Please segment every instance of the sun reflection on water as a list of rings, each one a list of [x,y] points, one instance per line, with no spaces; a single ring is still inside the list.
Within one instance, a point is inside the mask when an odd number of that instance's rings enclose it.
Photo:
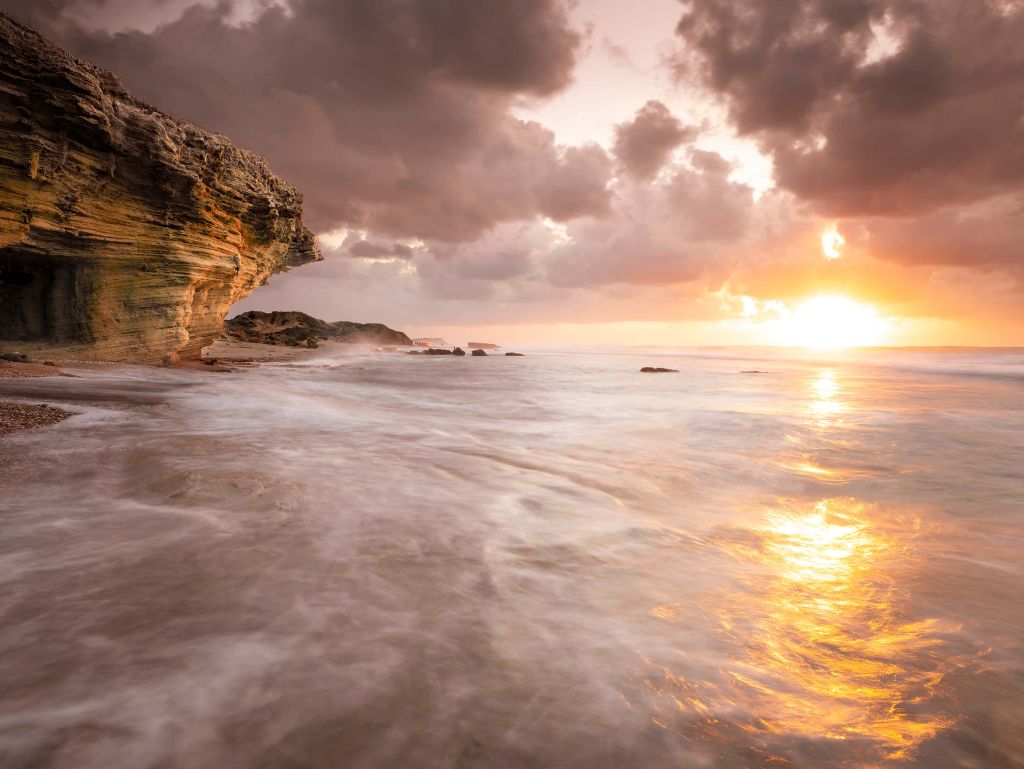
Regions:
[[[842,412],[845,407],[838,397],[840,389],[835,372],[830,369],[824,369],[812,378],[810,385],[812,396],[810,408],[813,413],[822,417],[834,416]]]
[[[809,513],[772,511],[761,529],[762,545],[754,556],[776,572],[764,597],[766,615],[751,636],[747,660],[753,674],[733,673],[735,679],[761,693],[770,692],[774,701],[773,714],[764,720],[771,731],[813,733],[836,739],[863,737],[881,744],[890,757],[898,757],[952,723],[950,718],[925,707],[943,676],[928,651],[941,643],[934,620],[906,621],[900,616],[897,587],[884,571],[885,562],[901,556],[902,547],[873,528],[862,514],[863,506],[851,500],[825,500],[817,503]]]
[[[695,731],[710,741],[769,745],[780,753],[795,740],[841,742],[861,760],[908,759],[917,746],[956,722],[941,685],[945,675],[962,664],[943,647],[943,633],[951,630],[930,619],[908,619],[896,567],[908,563],[912,521],[881,531],[867,507],[853,499],[826,499],[807,507],[780,507],[766,514],[760,526],[715,543],[745,564],[742,588],[724,599],[716,610],[720,635],[730,650],[716,674],[686,677],[680,670],[662,667],[657,680],[647,688],[670,701],[687,726],[679,728],[692,738]],[[672,724],[672,718],[660,711],[654,716],[661,725]]]

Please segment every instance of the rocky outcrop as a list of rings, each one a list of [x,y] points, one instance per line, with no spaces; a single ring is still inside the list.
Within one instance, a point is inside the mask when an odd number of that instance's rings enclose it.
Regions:
[[[658,367],[642,367],[640,370],[641,373],[678,373],[678,370],[668,368]]]
[[[269,344],[315,347],[318,340],[329,340],[350,343],[360,343],[384,345],[412,345],[411,339],[405,334],[378,323],[357,323],[345,321],[329,323],[298,311],[277,311],[273,312],[249,311],[225,322],[223,332],[225,337],[239,341]]]
[[[0,14],[0,341],[16,342],[18,349],[40,346],[84,358],[155,362],[195,356],[219,334],[227,309],[277,272],[320,259],[313,235],[301,223],[301,195],[273,174],[262,157],[237,148],[224,138],[152,108],[132,96],[114,75],[62,51],[40,35]]]

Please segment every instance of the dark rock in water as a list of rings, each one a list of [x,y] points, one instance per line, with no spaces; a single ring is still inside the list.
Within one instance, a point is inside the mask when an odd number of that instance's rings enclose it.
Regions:
[[[228,308],[276,273],[321,259],[312,233],[303,225],[301,195],[273,174],[263,158],[234,146],[227,139],[155,109],[132,96],[116,76],[84,60],[74,58],[37,33],[0,13],[0,326],[0,340],[29,341],[78,358],[157,363],[200,357],[200,350],[216,339]]]
[[[306,344],[305,342],[307,348],[315,349],[319,347],[318,341],[314,338],[311,337],[306,339]]]
[[[471,355],[475,357],[487,356],[489,354],[483,349],[472,349]]]
[[[515,352],[506,352],[504,355],[507,357],[521,357],[524,355],[523,354]]]
[[[419,355],[424,354],[419,350],[411,350],[406,354],[413,355]]]
[[[10,352],[6,353],[0,354],[0,359],[12,362],[27,363],[29,360],[26,354],[18,352]]]
[[[453,355],[458,356],[465,356],[466,354],[464,350],[463,350],[459,347],[455,347],[453,351],[452,352]]]
[[[666,368],[658,367],[644,367],[639,370],[643,373],[678,373],[678,370]]]
[[[769,372],[762,370],[743,370],[739,373],[746,374],[766,374]]]
[[[409,337],[382,324],[373,323],[365,324],[343,321],[330,323],[298,311],[277,311],[273,312],[249,311],[224,322],[224,334],[226,338],[247,342],[294,346],[317,347],[317,340],[328,340],[349,343],[411,345]]]
[[[422,351],[422,355],[454,355],[463,354],[465,353],[455,352],[446,348],[429,348]]]

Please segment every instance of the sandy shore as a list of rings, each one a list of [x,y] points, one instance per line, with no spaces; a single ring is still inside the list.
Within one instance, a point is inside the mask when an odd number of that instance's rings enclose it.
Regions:
[[[17,363],[4,360],[0,360],[0,378],[13,378],[47,376],[55,376],[63,374],[55,365],[47,365],[40,363]]]

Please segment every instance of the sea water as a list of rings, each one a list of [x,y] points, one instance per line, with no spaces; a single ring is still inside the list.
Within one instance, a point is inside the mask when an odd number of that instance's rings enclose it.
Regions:
[[[781,769],[847,767],[1024,767],[1024,355],[1020,350],[883,351],[830,355],[744,350],[531,350],[525,357],[452,358],[350,352],[226,373],[123,367],[78,371],[76,378],[0,380],[0,399],[53,403],[77,414],[59,425],[0,439],[0,767],[224,769],[506,767]],[[647,364],[678,369],[678,373],[642,374]]]

